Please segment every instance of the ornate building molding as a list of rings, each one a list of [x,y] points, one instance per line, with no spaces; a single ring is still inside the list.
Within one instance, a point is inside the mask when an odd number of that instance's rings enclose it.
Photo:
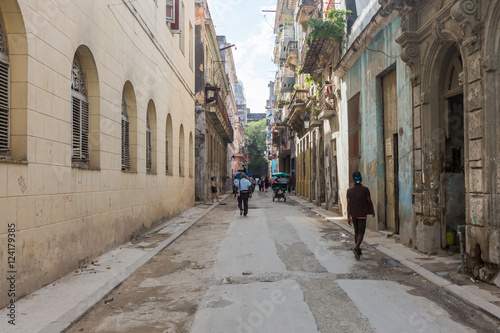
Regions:
[[[474,47],[479,39],[479,31],[482,27],[482,23],[478,17],[479,10],[479,6],[476,0],[461,0],[451,7],[450,14],[451,16],[463,30],[464,37],[462,43],[463,47]]]
[[[6,56],[8,56],[8,51],[7,38],[5,28],[5,26],[0,12],[0,54],[2,54]]]
[[[72,70],[72,85],[71,87],[73,91],[77,92],[86,97],[87,97],[87,86],[86,81],[85,72],[83,68],[83,64],[81,59],[78,53],[76,53],[74,58]]]

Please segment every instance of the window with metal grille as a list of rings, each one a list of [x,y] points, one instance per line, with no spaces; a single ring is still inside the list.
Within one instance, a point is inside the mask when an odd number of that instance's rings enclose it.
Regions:
[[[10,149],[10,130],[9,93],[9,64],[4,62],[0,61],[0,153],[7,153]]]
[[[122,119],[121,123],[122,145],[122,160],[122,170],[129,170],[131,165],[130,154],[129,126],[128,113],[127,109],[127,105],[125,97],[125,93],[122,96]]]
[[[72,160],[75,162],[80,162],[87,163],[89,160],[89,106],[86,79],[82,61],[78,53],[76,53],[74,57],[72,72],[72,83],[71,87],[72,103]]]
[[[147,172],[151,172],[152,170],[152,150],[151,131],[150,126],[149,113],[147,114],[146,125],[146,166]]]
[[[0,13],[0,154],[8,154],[10,149],[10,106],[9,102],[10,88],[9,65],[7,42],[7,38],[2,18]]]

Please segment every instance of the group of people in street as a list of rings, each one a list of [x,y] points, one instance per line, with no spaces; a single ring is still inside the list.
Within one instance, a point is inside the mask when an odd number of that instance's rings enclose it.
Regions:
[[[267,192],[267,190],[269,187],[271,183],[268,177],[262,177],[257,180],[257,181],[259,188],[259,192]]]

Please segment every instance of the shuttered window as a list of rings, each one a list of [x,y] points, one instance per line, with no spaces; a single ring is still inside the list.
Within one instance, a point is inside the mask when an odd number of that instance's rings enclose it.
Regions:
[[[9,131],[10,123],[9,116],[10,118],[9,105],[9,64],[2,61],[0,61],[0,153],[9,151],[10,144],[9,143]]]
[[[122,119],[121,123],[122,145],[121,153],[122,157],[122,170],[129,170],[131,165],[130,158],[130,151],[129,124],[127,106],[125,98],[125,94],[122,97]]]
[[[80,161],[88,161],[89,157],[89,103],[74,96],[72,98],[72,111],[73,115],[72,128],[72,159]]]
[[[148,172],[152,172],[152,151],[151,132],[150,125],[149,114],[147,114],[146,126],[146,168]]]
[[[7,36],[1,13],[0,11],[0,154],[8,154],[10,149],[10,108],[9,101],[10,89],[9,64]]]
[[[78,53],[74,57],[72,72],[72,155],[72,160],[75,162],[80,162],[87,163],[89,160],[89,106],[87,92],[87,87],[85,73],[81,59]]]

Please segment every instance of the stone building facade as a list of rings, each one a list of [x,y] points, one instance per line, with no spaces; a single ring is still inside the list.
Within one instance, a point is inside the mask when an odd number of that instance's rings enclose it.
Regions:
[[[195,15],[196,19],[195,30],[195,84],[196,104],[195,109],[196,121],[196,145],[195,149],[196,167],[196,188],[195,192],[197,201],[207,201],[211,196],[211,178],[216,177],[220,186],[223,186],[230,174],[228,159],[228,144],[233,143],[234,131],[230,118],[231,116],[228,111],[235,112],[228,104],[232,99],[227,96],[232,94],[232,91],[220,50],[215,29],[206,0],[195,0]]]
[[[7,224],[16,224],[17,299],[55,280],[105,252],[192,206],[194,201],[194,0],[175,1],[177,6],[166,24],[165,0],[132,2],[104,0],[41,2],[22,0],[1,0],[0,5],[0,212],[0,246],[7,250]],[[7,251],[0,251],[0,260],[7,264]],[[7,280],[1,279],[0,289],[7,290]],[[0,306],[5,306],[8,298],[2,297]],[[6,265],[2,265],[1,272],[5,272]]]
[[[496,207],[499,190],[500,172],[496,162],[500,149],[498,142],[499,79],[498,72],[500,3],[496,1],[458,0],[425,1],[399,0],[315,1],[310,0],[292,1],[280,0],[277,11],[280,27],[293,18],[298,49],[298,64],[302,71],[294,77],[296,85],[289,96],[283,92],[281,110],[283,123],[294,130],[297,153],[297,194],[346,215],[345,196],[354,169],[362,172],[365,184],[371,188],[377,216],[368,220],[368,228],[398,233],[402,243],[426,253],[434,253],[458,242],[457,233],[464,229],[468,270],[477,278],[500,285],[500,229]],[[347,17],[346,34],[341,46],[323,38],[304,46],[308,31],[304,24],[311,17],[322,18],[325,9],[332,8],[352,11]],[[280,44],[285,54],[283,63],[294,64],[293,49]],[[315,80],[313,87],[304,85],[304,74]]]
[[[401,57],[411,69],[411,81],[413,92],[414,176],[415,246],[422,251],[431,252],[446,245],[446,230],[454,229],[461,224],[466,224],[466,247],[468,267],[476,277],[489,282],[499,275],[500,255],[500,233],[499,214],[497,208],[500,174],[497,158],[500,152],[498,127],[500,106],[499,87],[500,3],[496,1],[450,0],[446,1],[406,1],[400,4],[401,33],[397,40],[402,46]],[[381,1],[382,6],[391,6],[390,2]]]

